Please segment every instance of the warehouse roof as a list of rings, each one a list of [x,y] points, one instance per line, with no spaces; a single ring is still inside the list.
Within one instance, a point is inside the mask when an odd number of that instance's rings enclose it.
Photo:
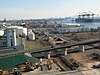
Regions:
[[[27,62],[27,61],[31,62],[35,62],[39,61],[39,59],[32,57],[26,56],[28,55],[21,54],[19,55],[13,56],[2,58],[0,60],[0,69],[6,69],[19,65]]]

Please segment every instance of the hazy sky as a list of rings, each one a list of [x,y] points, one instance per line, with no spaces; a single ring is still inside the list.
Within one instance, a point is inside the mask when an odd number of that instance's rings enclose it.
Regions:
[[[0,0],[0,19],[5,19],[3,18],[10,19],[21,19],[36,18],[44,18],[59,17],[64,17],[79,14],[77,13],[81,12],[85,11],[83,12],[89,11],[99,14],[100,14],[100,0]]]

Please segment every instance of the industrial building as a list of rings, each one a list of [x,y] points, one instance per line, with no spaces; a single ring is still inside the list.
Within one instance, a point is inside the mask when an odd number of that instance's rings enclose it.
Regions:
[[[23,35],[27,36],[27,28],[25,28],[21,26],[7,26],[7,28],[11,29],[12,28],[16,29],[16,33],[19,34],[25,34]]]
[[[0,47],[13,47],[23,45],[23,38],[17,38],[16,35],[16,29],[12,28],[13,29],[10,29],[9,28],[5,30],[6,33],[5,34],[1,36],[0,41]]]
[[[31,65],[31,67],[33,67],[32,69],[35,68],[35,66],[34,67],[35,63],[37,63],[40,60],[34,57],[31,57],[24,54],[19,54],[20,55],[8,56],[8,57],[3,57],[3,58],[0,58],[0,69],[2,69],[3,72],[3,75],[5,75],[5,74],[9,74],[14,71],[14,69],[15,67],[18,67],[20,70],[25,70],[29,68],[26,68],[27,66]],[[31,63],[31,64],[28,64],[26,65],[26,62]],[[31,65],[32,63],[33,65]],[[25,68],[26,68],[26,69]]]

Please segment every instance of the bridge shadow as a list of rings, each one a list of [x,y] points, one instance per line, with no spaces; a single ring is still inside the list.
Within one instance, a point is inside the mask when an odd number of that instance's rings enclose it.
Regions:
[[[95,47],[84,49],[87,50],[96,49],[100,49],[100,47],[99,46],[95,46]]]

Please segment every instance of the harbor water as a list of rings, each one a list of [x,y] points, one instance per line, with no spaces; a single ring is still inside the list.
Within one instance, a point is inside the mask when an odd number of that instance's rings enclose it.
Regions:
[[[92,28],[96,28],[100,27],[100,22],[91,22],[89,23],[80,23],[81,25],[85,25],[87,27]]]
[[[78,24],[83,25],[90,28],[96,28],[100,27],[100,22],[91,22],[85,23],[87,22],[81,23],[80,23],[69,21],[64,22],[66,23],[62,23],[66,25],[69,24],[74,24],[74,23]]]

